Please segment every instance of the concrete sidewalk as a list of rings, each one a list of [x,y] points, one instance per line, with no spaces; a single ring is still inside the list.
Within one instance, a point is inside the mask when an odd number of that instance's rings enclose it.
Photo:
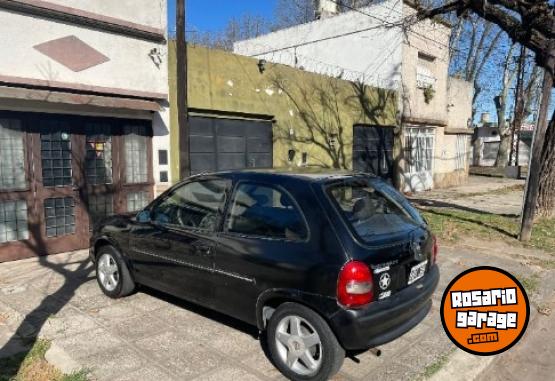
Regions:
[[[275,380],[283,378],[265,356],[264,347],[258,339],[256,329],[224,316],[150,290],[143,290],[126,299],[112,300],[102,295],[95,281],[85,251],[45,258],[0,264],[0,356],[7,356],[23,349],[26,339],[38,337],[51,339],[56,352],[48,358],[58,365],[91,369],[95,380],[206,380]],[[359,356],[360,363],[347,359],[336,380],[407,380],[421,377],[443,357],[452,355],[455,347],[445,335],[440,323],[438,307],[444,288],[454,276],[468,268],[484,264],[485,257],[488,264],[503,268],[519,276],[547,276],[545,271],[526,265],[526,257],[542,255],[534,251],[518,250],[519,256],[513,256],[515,248],[480,247],[480,243],[467,242],[459,247],[442,247],[439,261],[442,273],[440,286],[434,297],[434,308],[420,325],[401,338],[382,347],[383,355],[378,358],[368,352]]]

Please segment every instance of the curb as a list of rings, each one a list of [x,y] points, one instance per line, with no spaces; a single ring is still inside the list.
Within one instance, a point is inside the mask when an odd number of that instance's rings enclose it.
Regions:
[[[66,353],[63,349],[56,345],[57,344],[52,343],[45,355],[45,360],[50,364],[59,369],[62,373],[67,374],[71,374],[79,371],[83,368]]]
[[[446,380],[455,381],[463,381],[474,380],[491,364],[494,359],[494,356],[478,356],[467,353],[459,349],[457,349],[455,353],[450,358],[448,363],[441,369],[431,377],[427,381],[442,381]]]

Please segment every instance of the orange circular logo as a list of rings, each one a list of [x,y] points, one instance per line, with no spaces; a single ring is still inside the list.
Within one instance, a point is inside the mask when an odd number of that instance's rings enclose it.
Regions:
[[[444,292],[440,312],[443,326],[449,338],[461,349],[472,354],[485,356],[498,354],[512,347],[523,335],[527,327],[530,313],[529,301],[524,289],[515,277],[503,270],[492,267],[478,267],[466,271],[457,276],[449,285]]]

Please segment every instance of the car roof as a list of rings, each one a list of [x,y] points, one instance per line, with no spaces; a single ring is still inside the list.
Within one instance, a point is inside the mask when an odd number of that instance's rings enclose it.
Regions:
[[[324,183],[330,181],[348,179],[360,176],[374,176],[370,174],[357,173],[345,170],[314,168],[296,168],[292,169],[286,168],[281,169],[249,169],[215,172],[198,174],[192,177],[213,176],[217,176],[232,177],[240,179],[263,180],[275,180],[281,178],[286,178],[310,182]]]

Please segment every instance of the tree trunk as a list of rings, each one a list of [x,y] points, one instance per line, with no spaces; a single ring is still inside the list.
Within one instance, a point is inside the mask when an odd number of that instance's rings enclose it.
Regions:
[[[510,128],[508,132],[500,132],[500,143],[496,160],[495,165],[497,167],[503,168],[508,166],[509,153],[511,141]]]
[[[554,112],[547,131],[543,148],[541,159],[542,164],[541,175],[539,185],[537,208],[537,215],[544,217],[555,217],[555,112]]]

